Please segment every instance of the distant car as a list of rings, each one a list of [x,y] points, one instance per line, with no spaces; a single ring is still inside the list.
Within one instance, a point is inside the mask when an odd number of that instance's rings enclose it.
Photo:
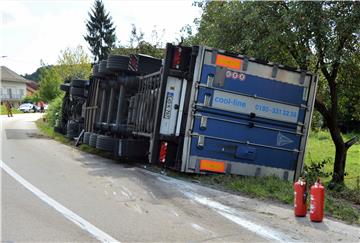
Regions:
[[[41,109],[39,107],[30,103],[23,103],[25,104],[21,104],[19,108],[19,110],[25,113],[30,112],[37,112]]]
[[[36,110],[36,112],[40,112],[40,107],[36,105],[34,105],[34,106]]]

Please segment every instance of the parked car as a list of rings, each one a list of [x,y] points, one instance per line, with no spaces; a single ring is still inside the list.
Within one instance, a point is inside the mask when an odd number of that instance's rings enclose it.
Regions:
[[[19,110],[25,113],[28,112],[39,112],[40,108],[37,106],[30,103],[23,103],[25,104],[21,104],[19,108]]]

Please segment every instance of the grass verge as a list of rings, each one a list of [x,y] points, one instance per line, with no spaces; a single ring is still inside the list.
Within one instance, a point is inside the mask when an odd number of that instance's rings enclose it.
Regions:
[[[203,185],[229,192],[261,199],[262,200],[269,200],[286,204],[291,205],[293,204],[293,183],[282,180],[276,177],[251,177],[232,175],[225,175],[213,174],[201,175],[187,174],[171,171],[167,171],[167,176],[175,177],[180,179],[199,183]],[[325,210],[325,214],[334,218],[342,220],[348,223],[360,225],[360,191],[355,189],[341,188],[343,190],[335,191],[330,191],[326,190]],[[36,122],[36,123],[40,131],[49,137],[65,144],[73,144],[73,141],[66,138],[61,134],[54,132],[50,126],[41,119]],[[112,159],[114,159],[114,156],[86,145],[83,144],[79,146],[80,150]],[[159,171],[159,168],[154,168],[151,170]]]
[[[35,122],[39,130],[45,135],[55,140],[68,145],[72,144],[72,141],[61,134],[54,131],[54,129],[48,125],[49,124],[43,121],[45,120],[41,119],[40,119]]]
[[[0,108],[0,114],[3,115],[7,115],[7,110],[5,106],[6,105],[1,105]],[[15,108],[12,109],[12,114],[20,114],[23,113],[19,110]]]
[[[305,164],[310,165],[312,161],[319,162],[325,160],[331,161],[325,165],[324,172],[333,172],[333,164],[335,153],[335,147],[333,143],[329,132],[324,130],[319,131],[311,131],[307,144],[307,150],[305,160]],[[345,184],[348,188],[353,189],[360,190],[360,150],[360,143],[357,143],[348,150],[345,170],[346,174],[345,179]],[[342,135],[345,141],[347,141],[355,136],[360,136],[360,134],[352,133]],[[331,178],[322,178],[323,182],[328,182]]]

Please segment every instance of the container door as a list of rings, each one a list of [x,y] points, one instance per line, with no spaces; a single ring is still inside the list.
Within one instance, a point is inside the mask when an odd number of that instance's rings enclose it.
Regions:
[[[306,136],[304,126],[309,124],[305,120],[307,112],[312,109],[312,104],[309,98],[309,89],[313,76],[283,69],[275,66],[245,60],[241,57],[232,57],[209,50],[205,50],[200,78],[197,88],[191,130],[187,171],[200,172],[204,171],[229,173],[247,175],[268,175],[273,174],[286,179],[292,179],[297,168],[300,154],[303,152],[304,146],[302,139]]]

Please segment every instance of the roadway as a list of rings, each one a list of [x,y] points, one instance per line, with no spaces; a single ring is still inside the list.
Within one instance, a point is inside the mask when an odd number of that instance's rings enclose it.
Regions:
[[[151,172],[143,168],[110,160],[82,152],[72,147],[61,144],[42,135],[36,128],[34,121],[40,118],[40,114],[17,114],[12,118],[1,116],[2,125],[1,130],[1,169],[1,240],[7,242],[81,242],[104,241],[136,242],[187,242],[220,241],[224,242],[307,241],[327,241],[360,242],[359,228],[326,218],[323,223],[311,223],[308,218],[295,218],[291,207],[230,194]]]

